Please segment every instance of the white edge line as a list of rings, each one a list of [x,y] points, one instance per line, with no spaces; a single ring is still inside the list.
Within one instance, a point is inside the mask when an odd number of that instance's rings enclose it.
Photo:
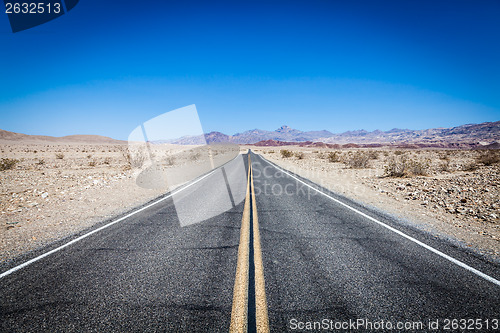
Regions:
[[[500,286],[500,281],[468,265],[436,249],[394,228],[352,207],[336,199],[314,187],[306,183],[270,161],[261,156],[262,159],[279,170],[298,181],[321,194],[341,205],[382,226],[389,230],[394,232],[403,237],[419,245],[432,252],[457,265],[471,272],[488,281]]]
[[[66,243],[54,249],[32,259],[27,261],[4,272],[0,274],[0,279],[13,273],[27,266],[44,258],[69,246],[90,236],[91,235],[109,227],[130,217],[159,203],[188,188],[195,184],[214,173],[219,167],[207,174],[187,185],[179,189],[175,190],[168,195],[150,204],[109,223],[85,234]],[[227,163],[231,162],[232,160],[228,162]]]

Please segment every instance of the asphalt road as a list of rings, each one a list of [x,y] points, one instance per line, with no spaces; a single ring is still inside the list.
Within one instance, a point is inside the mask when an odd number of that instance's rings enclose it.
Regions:
[[[255,189],[259,218],[270,326],[272,331],[278,332],[299,327],[299,323],[321,322],[325,319],[341,322],[366,319],[374,324],[381,321],[402,322],[421,322],[427,325],[429,320],[440,320],[440,330],[444,329],[445,319],[492,319],[500,317],[500,286],[484,279],[351,210],[281,172],[256,155],[253,161]],[[497,279],[500,275],[500,268],[451,245],[407,227],[385,215],[370,210],[346,199],[323,190],[328,195],[453,257]]]
[[[257,155],[251,153],[256,211],[260,236],[270,332],[296,331],[308,325],[336,325],[359,320],[359,331],[374,330],[382,325],[412,322],[422,322],[422,331],[430,331],[429,322],[438,320],[439,331],[444,331],[447,319],[475,319],[474,325],[494,327],[500,316],[500,286],[493,281],[500,279],[499,266],[442,240],[416,230],[397,220],[322,189],[324,195],[312,189],[315,185],[282,172]],[[0,278],[0,331],[9,332],[227,332],[230,326],[248,167],[246,156],[232,162],[171,197],[165,197],[162,201],[18,270]],[[417,240],[461,262],[461,266],[412,240]],[[473,268],[491,277],[490,281],[463,266]],[[255,306],[248,306],[249,311],[255,311]],[[396,233],[391,226],[408,237]],[[380,223],[361,215],[366,214]]]

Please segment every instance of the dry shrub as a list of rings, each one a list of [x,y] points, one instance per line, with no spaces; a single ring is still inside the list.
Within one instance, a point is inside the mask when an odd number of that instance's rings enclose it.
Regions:
[[[439,153],[439,157],[441,160],[448,161],[450,160],[449,155],[450,154],[445,153],[441,153],[440,155]]]
[[[399,156],[404,154],[405,153],[401,150],[396,150],[395,152],[394,150],[394,155]]]
[[[109,165],[111,164],[111,159],[110,157],[106,157],[103,162],[104,164]]]
[[[173,166],[175,163],[176,158],[173,156],[168,156],[165,158],[165,162],[167,166]]]
[[[16,159],[7,158],[3,158],[1,159],[0,160],[0,171],[2,171],[9,170],[14,168],[16,164],[18,164],[20,161]]]
[[[283,158],[287,158],[292,157],[293,154],[292,151],[284,149],[285,150],[280,150],[281,155]]]
[[[121,149],[122,155],[127,165],[127,168],[141,168],[144,164],[146,160],[146,156],[142,151],[138,151],[133,154],[132,153],[128,148]]]
[[[445,159],[444,159],[445,161],[439,164],[438,169],[439,171],[444,172],[451,172],[453,171],[450,164],[449,160]]]
[[[479,167],[479,166],[476,161],[471,161],[462,165],[461,168],[462,171],[474,171],[478,169]]]
[[[189,157],[191,161],[197,161],[201,156],[202,155],[198,152],[194,152],[189,156],[191,157]]]
[[[55,154],[56,158],[57,159],[64,159],[64,154],[62,153],[57,153]]]
[[[491,150],[484,152],[479,155],[476,160],[477,162],[486,165],[484,166],[489,166],[497,163],[500,162],[500,155],[497,151]]]
[[[341,153],[336,151],[332,152],[329,152],[328,154],[328,158],[329,162],[333,163],[342,161],[341,160]]]
[[[411,175],[418,176],[424,176],[429,174],[430,172],[430,161],[428,160],[423,161],[411,160],[410,164],[409,165],[409,171]]]
[[[305,154],[302,152],[297,152],[293,155],[296,155],[294,156],[298,158],[297,159],[301,160],[305,158]]]
[[[369,166],[369,154],[365,152],[358,151],[353,154],[349,154],[344,160],[344,163],[351,168],[359,169],[364,168],[368,168]]]
[[[97,162],[96,159],[92,159],[94,160],[89,161],[88,165],[91,167],[93,167],[97,166]]]
[[[373,160],[377,160],[379,157],[379,153],[378,151],[374,151],[372,150],[367,152],[369,159]]]
[[[424,175],[428,175],[430,170],[430,161],[428,160],[422,161],[410,159],[404,155],[400,155],[392,158],[387,161],[387,165],[384,166],[385,174],[390,177],[404,177]]]

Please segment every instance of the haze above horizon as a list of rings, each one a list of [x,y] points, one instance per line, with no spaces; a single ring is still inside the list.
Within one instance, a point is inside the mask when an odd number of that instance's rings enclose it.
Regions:
[[[377,4],[372,1],[311,1],[221,2],[208,4],[204,2],[138,2],[126,0],[115,3],[86,0],[62,17],[36,28],[12,35],[6,14],[0,15],[0,39],[5,52],[0,52],[0,60],[4,65],[0,70],[0,128],[8,131],[36,135],[62,136],[76,134],[96,134],[124,140],[136,126],[160,114],[191,104],[196,104],[205,134],[214,131],[233,134],[255,128],[272,131],[284,124],[303,131],[326,130],[335,133],[361,129],[386,131],[393,128],[426,129],[500,120],[500,1],[387,1]]]

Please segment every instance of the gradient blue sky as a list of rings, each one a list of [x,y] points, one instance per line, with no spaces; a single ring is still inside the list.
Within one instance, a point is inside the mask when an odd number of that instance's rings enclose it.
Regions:
[[[411,1],[238,1],[224,2],[97,0],[82,0],[72,11],[49,23],[15,34],[11,32],[6,14],[0,13],[0,128],[20,133],[60,136],[74,134],[98,134],[123,139],[139,124],[161,113],[195,103],[205,132],[217,130],[229,134],[255,128],[273,130],[284,124],[303,130],[328,130],[335,132],[358,129],[387,130],[395,127],[416,129],[457,126],[461,124],[500,120],[500,1],[423,0]]]

